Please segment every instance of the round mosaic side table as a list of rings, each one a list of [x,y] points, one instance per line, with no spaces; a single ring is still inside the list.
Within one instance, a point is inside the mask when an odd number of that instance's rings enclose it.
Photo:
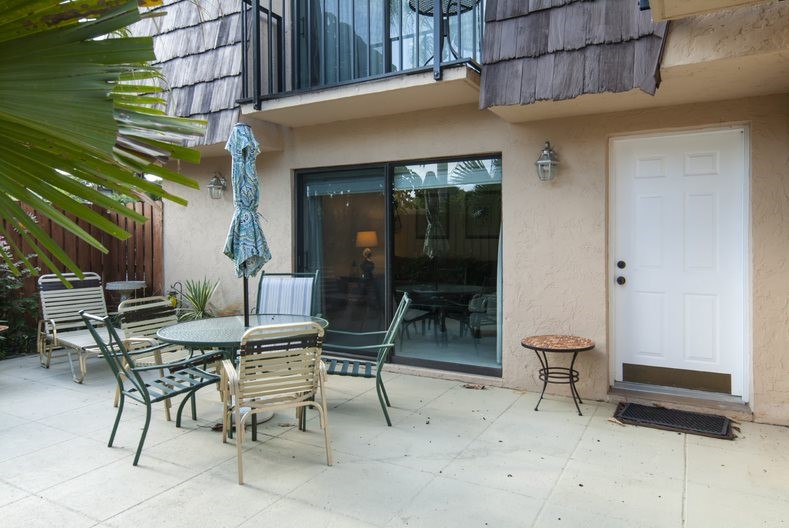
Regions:
[[[536,412],[542,400],[548,383],[563,384],[569,384],[572,396],[579,415],[583,416],[578,403],[583,403],[575,385],[579,378],[579,372],[573,367],[579,352],[590,350],[595,346],[594,342],[587,338],[565,335],[542,335],[522,338],[522,346],[535,352],[540,362],[539,378],[543,383],[543,387],[535,409]],[[550,366],[547,353],[571,353],[572,357],[569,367]]]

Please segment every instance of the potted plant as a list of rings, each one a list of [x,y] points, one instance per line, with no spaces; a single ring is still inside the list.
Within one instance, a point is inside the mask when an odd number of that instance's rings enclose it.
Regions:
[[[214,317],[213,309],[210,305],[210,301],[219,284],[219,281],[212,281],[205,278],[196,281],[186,280],[184,284],[183,299],[186,305],[179,319],[185,321]]]

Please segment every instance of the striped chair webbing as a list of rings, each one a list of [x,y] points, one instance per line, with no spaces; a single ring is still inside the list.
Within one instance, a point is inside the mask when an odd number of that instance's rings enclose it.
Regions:
[[[264,275],[261,280],[258,313],[281,314],[311,315],[312,307],[314,277],[270,276]]]
[[[375,366],[374,362],[328,357],[324,357],[323,360],[326,366],[326,373],[330,375],[336,375],[356,377],[371,378],[375,377],[373,370]]]

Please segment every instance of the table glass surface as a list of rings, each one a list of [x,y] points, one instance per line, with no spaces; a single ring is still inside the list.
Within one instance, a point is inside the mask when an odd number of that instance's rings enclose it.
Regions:
[[[328,327],[328,321],[323,318],[300,315],[270,314],[253,314],[249,316],[250,327],[244,327],[244,316],[234,316],[211,318],[179,323],[174,325],[162,328],[157,333],[157,337],[160,341],[188,346],[221,347],[234,347],[238,346],[245,331],[252,327],[293,323],[316,322],[324,328]]]
[[[104,289],[116,291],[133,291],[133,290],[145,288],[147,282],[143,281],[131,280],[125,281],[115,281],[107,282]]]

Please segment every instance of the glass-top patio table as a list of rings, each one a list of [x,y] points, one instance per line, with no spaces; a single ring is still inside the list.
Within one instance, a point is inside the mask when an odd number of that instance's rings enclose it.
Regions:
[[[157,333],[157,337],[160,341],[197,349],[208,348],[219,348],[228,351],[235,351],[239,347],[243,334],[251,327],[293,323],[316,322],[324,328],[328,327],[328,321],[319,317],[284,314],[254,314],[249,316],[250,327],[244,327],[244,316],[233,316],[210,318],[185,322],[162,328]]]
[[[243,334],[251,327],[295,323],[315,322],[325,329],[328,325],[328,321],[324,318],[301,315],[279,314],[254,314],[249,316],[250,327],[244,327],[244,316],[231,316],[203,319],[185,322],[162,328],[157,331],[157,338],[163,342],[175,344],[194,349],[220,348],[226,358],[232,359],[239,348]],[[256,440],[257,435],[256,426],[257,422],[264,422],[273,418],[274,412],[260,415],[253,414],[252,429],[252,440]]]

